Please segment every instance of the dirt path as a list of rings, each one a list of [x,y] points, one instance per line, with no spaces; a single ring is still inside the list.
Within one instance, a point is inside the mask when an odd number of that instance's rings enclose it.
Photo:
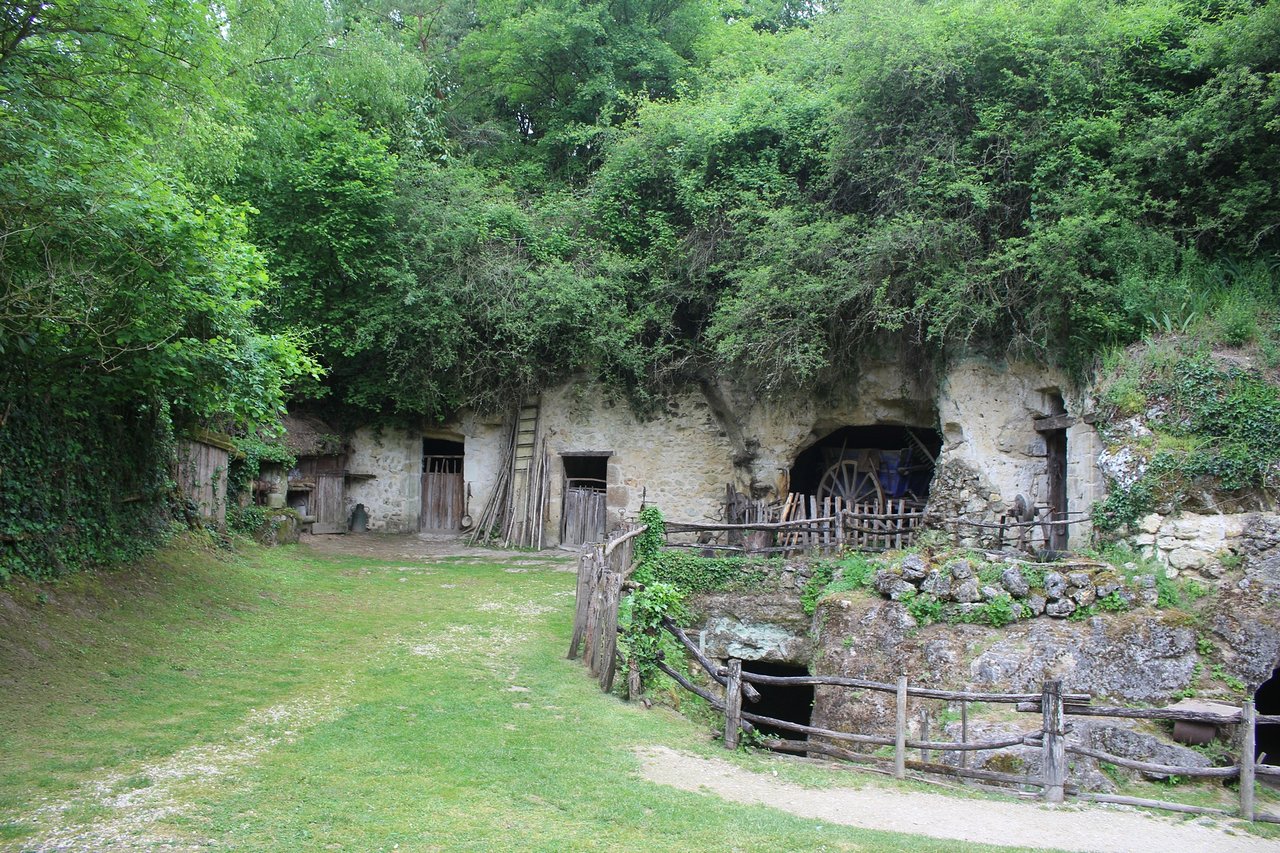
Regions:
[[[771,806],[797,815],[855,827],[996,845],[1123,853],[1139,849],[1162,851],[1278,851],[1280,843],[1237,833],[1221,824],[1204,819],[1189,821],[1174,817],[1166,818],[1126,808],[1097,807],[1049,807],[1032,803],[965,798],[876,787],[823,789],[810,789],[740,768],[725,761],[688,755],[661,746],[638,749],[644,779],[689,791],[715,795],[737,803]]]

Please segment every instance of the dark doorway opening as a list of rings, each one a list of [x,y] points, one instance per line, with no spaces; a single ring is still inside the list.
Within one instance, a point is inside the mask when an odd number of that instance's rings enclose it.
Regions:
[[[606,484],[608,455],[563,455],[563,460],[566,479],[576,484],[596,484],[602,487]]]
[[[1050,412],[1048,417],[1036,420],[1035,427],[1045,442],[1047,469],[1047,499],[1050,521],[1065,522],[1068,518],[1067,465],[1068,460],[1067,429],[1056,423],[1066,415],[1065,401],[1060,393],[1054,392],[1050,396]],[[1051,551],[1066,551],[1068,546],[1068,528],[1066,524],[1050,525],[1047,545]]]
[[[1271,765],[1280,765],[1280,726],[1267,724],[1257,726],[1256,743],[1256,757],[1266,756],[1265,763]],[[1261,685],[1255,695],[1256,713],[1270,715],[1280,714],[1280,669],[1275,669],[1271,678]]]
[[[927,498],[934,471],[934,464],[942,445],[942,437],[936,430],[898,425],[846,426],[827,435],[799,454],[790,471],[790,492],[819,497],[839,497],[849,502],[858,502],[903,499],[922,504]]]
[[[743,710],[749,713],[804,725],[810,725],[814,698],[814,689],[812,685],[784,685],[754,684],[761,696],[758,702],[743,701]],[[793,665],[760,661],[744,661],[741,666],[744,672],[764,675],[793,677],[810,675],[807,668]],[[791,739],[804,739],[807,735],[791,730],[765,725],[757,725],[762,734]]]
[[[607,518],[607,478],[609,453],[567,453],[562,455],[565,477],[561,524],[561,545],[574,546],[603,541]]]

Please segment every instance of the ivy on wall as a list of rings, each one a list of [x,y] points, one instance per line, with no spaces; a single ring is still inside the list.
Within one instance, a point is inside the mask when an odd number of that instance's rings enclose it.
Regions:
[[[173,487],[169,468],[174,455],[174,435],[167,405],[149,404],[133,409],[66,409],[49,395],[30,394],[8,387],[6,408],[0,411],[0,494],[0,583],[16,575],[45,580],[87,565],[102,565],[135,558],[152,548],[170,527],[169,497]]]

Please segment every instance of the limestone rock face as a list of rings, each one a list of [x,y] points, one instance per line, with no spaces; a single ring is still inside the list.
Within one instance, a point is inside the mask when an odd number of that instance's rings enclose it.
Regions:
[[[706,593],[693,596],[687,603],[694,616],[689,634],[694,641],[701,643],[704,653],[713,658],[735,658],[805,665],[814,654],[814,644],[809,632],[810,620],[800,606],[799,596],[793,592],[757,592],[752,594],[732,593]]]
[[[1201,768],[1212,766],[1210,760],[1202,753],[1175,744],[1167,743],[1152,735],[1134,730],[1128,726],[1091,721],[1078,727],[1082,735],[1082,739],[1089,747],[1124,758],[1152,763]],[[1167,779],[1169,775],[1143,772],[1142,777],[1157,781]]]
[[[1029,619],[997,629],[975,624],[933,624],[921,628],[900,603],[862,596],[834,596],[821,603],[814,624],[820,628],[814,671],[822,674],[858,677],[890,682],[905,672],[914,683],[977,690],[1039,691],[1045,679],[1061,678],[1066,690],[1126,701],[1153,703],[1169,701],[1191,684],[1196,661],[1195,630],[1154,610],[1094,617],[1085,621]],[[815,704],[815,717],[833,714],[817,725],[840,722],[842,701],[821,692]],[[859,706],[880,701],[866,694],[857,701]],[[1280,642],[1280,631],[1258,640]]]

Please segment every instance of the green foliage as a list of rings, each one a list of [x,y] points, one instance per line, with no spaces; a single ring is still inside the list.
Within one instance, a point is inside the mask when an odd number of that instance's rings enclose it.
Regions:
[[[163,539],[170,528],[170,466],[175,448],[167,406],[154,403],[132,411],[95,408],[69,411],[44,395],[5,386],[7,402],[0,434],[0,469],[4,474],[0,519],[0,584],[16,575],[39,579],[53,578],[85,566],[108,565],[137,558]]]
[[[1211,673],[1214,678],[1224,683],[1228,688],[1237,693],[1243,694],[1247,693],[1247,687],[1245,683],[1238,678],[1227,673],[1221,664],[1214,664],[1211,669]]]
[[[911,596],[903,602],[912,617],[921,625],[927,625],[939,621],[943,618],[944,610],[943,603],[934,596],[928,593]]]
[[[672,585],[688,593],[714,591],[750,590],[759,588],[765,579],[768,561],[747,557],[702,557],[687,551],[667,550],[659,552],[637,569],[637,574],[657,582]]]
[[[816,560],[811,566],[811,575],[801,595],[801,605],[805,613],[811,615],[816,611],[817,605],[823,598],[836,593],[871,587],[874,580],[875,573],[880,567],[878,563],[862,554],[851,553],[837,560]]]
[[[1130,610],[1132,606],[1128,600],[1117,591],[1098,599],[1095,606],[1102,611],[1118,613]]]
[[[1043,589],[1044,585],[1046,572],[1044,568],[1039,566],[1023,564],[1018,566],[1018,571],[1022,577],[1032,589]]]
[[[651,560],[658,555],[663,547],[665,539],[664,535],[665,527],[664,517],[659,507],[651,505],[642,509],[638,516],[638,523],[646,526],[647,530],[636,537],[633,549],[633,560],[638,566],[637,575],[644,570],[644,566]],[[643,582],[649,578],[647,574],[642,577],[636,577]]]
[[[624,645],[627,656],[637,662],[642,678],[650,678],[655,674],[657,661],[661,659],[661,646],[665,632],[660,629],[664,618],[670,617],[678,622],[686,617],[682,602],[686,591],[673,584],[653,580],[627,597],[625,606],[620,608],[619,614],[620,642]]]
[[[1214,488],[1230,491],[1268,490],[1277,487],[1275,471],[1280,459],[1280,387],[1263,371],[1216,358],[1203,344],[1192,341],[1170,347],[1149,347],[1115,368],[1117,372],[1106,378],[1104,394],[1109,400],[1116,385],[1134,386],[1145,400],[1152,401],[1150,424],[1156,435],[1146,446],[1131,444],[1132,451],[1145,460],[1145,469],[1136,481],[1113,488],[1106,500],[1094,505],[1094,521],[1101,530],[1114,530],[1133,523],[1158,506],[1180,507],[1188,495]]]

